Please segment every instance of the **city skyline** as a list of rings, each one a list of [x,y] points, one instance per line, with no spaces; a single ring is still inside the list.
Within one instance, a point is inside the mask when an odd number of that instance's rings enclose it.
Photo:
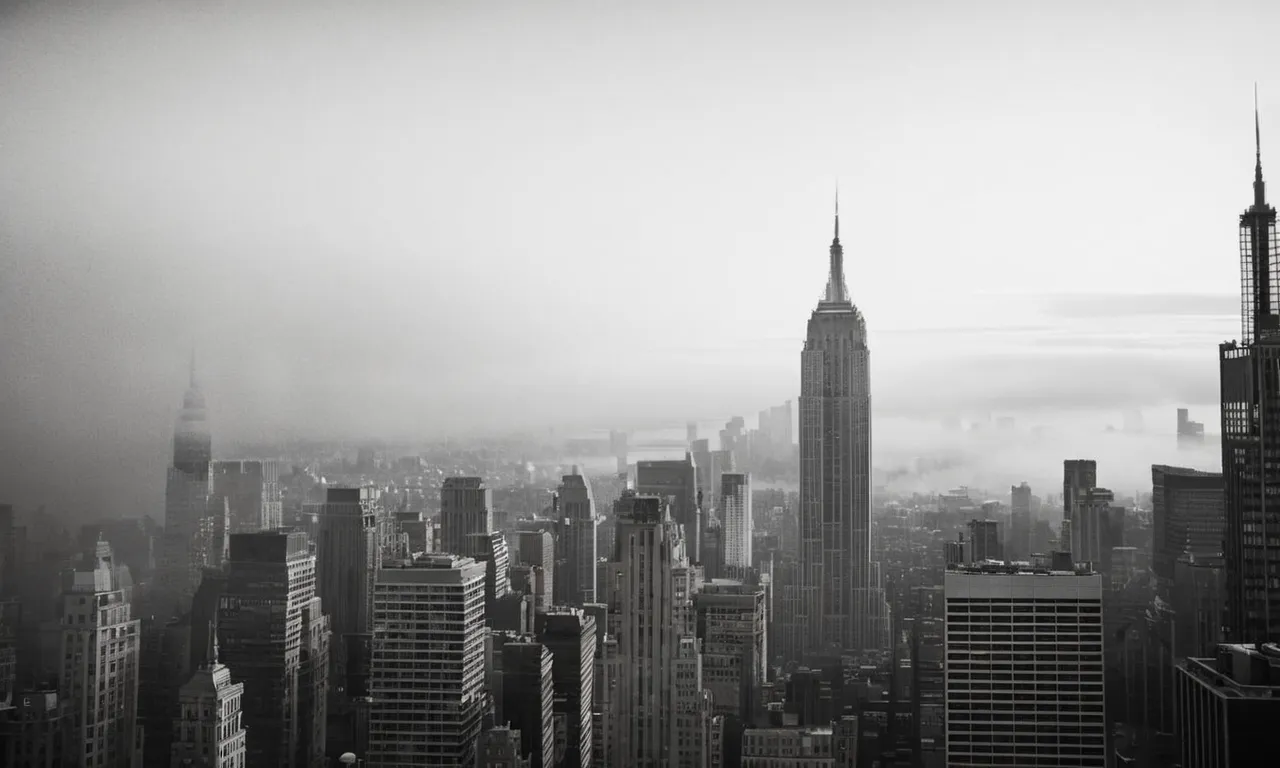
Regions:
[[[623,14],[504,10],[508,28],[484,16],[394,8],[348,17],[346,10],[299,30],[281,2],[249,24],[218,11],[122,4],[109,16],[9,3],[0,51],[0,93],[25,120],[0,126],[7,158],[4,266],[13,279],[1,308],[0,339],[11,356],[0,381],[6,417],[0,475],[20,503],[110,507],[122,514],[155,507],[155,494],[137,495],[170,427],[180,359],[194,343],[223,440],[278,436],[438,436],[494,427],[599,426],[666,413],[743,413],[796,395],[794,318],[810,304],[821,265],[805,258],[824,230],[831,183],[843,178],[856,295],[874,321],[867,333],[878,352],[877,409],[918,412],[917,381],[942,362],[955,373],[944,407],[1118,408],[1216,404],[1216,379],[1203,360],[1234,331],[1235,257],[1221,233],[1251,152],[1248,87],[1271,60],[1265,46],[1243,45],[1259,15],[1241,29],[1230,11],[1154,20],[1119,12],[1098,26],[1086,9],[1008,13],[975,6],[976,26],[941,8],[923,28],[894,11],[857,12],[817,3],[812,21],[773,17],[768,25],[685,7],[651,30],[670,55],[656,62]],[[356,31],[383,28],[393,12],[404,21],[373,57],[402,73],[369,90],[364,68],[332,65],[373,55]],[[626,295],[662,294],[677,268],[702,300],[671,302],[658,314],[616,311]],[[922,200],[931,200],[940,247],[920,249],[899,235]],[[424,78],[463,52],[492,62],[436,80]],[[1070,43],[1019,38],[1042,24],[1100,54],[1082,59]],[[599,283],[572,303],[553,301],[567,274]],[[509,68],[536,38],[565,42],[559,53],[538,45],[539,68]],[[83,491],[66,490],[38,469],[58,462],[83,479]],[[331,354],[355,344],[369,362],[334,375]],[[568,334],[585,356],[580,366],[549,366]],[[449,110],[450,120],[396,93],[408,86]],[[1202,38],[1219,54],[1190,65],[1180,54]],[[481,296],[504,312],[471,314],[464,328],[452,322]],[[357,294],[370,298],[356,314],[325,311]],[[766,70],[745,54],[754,47],[779,53]],[[49,101],[87,88],[121,97]],[[331,107],[359,93],[360,120]],[[1033,237],[1048,210],[1056,215],[1053,238]],[[699,62],[706,44],[738,68]],[[610,43],[597,75],[578,64],[604,56],[591,38]],[[318,115],[295,142],[293,114]],[[1065,390],[1060,382],[1083,366],[1096,372]],[[685,373],[668,379],[645,375],[653,364]],[[218,52],[227,68],[212,72],[199,63]],[[1265,80],[1261,92],[1264,137],[1271,98]],[[525,370],[514,398],[509,369]],[[283,92],[286,82],[327,83]],[[717,291],[731,269],[733,291]],[[182,284],[181,295],[150,289]],[[764,109],[769,98],[795,108]]]

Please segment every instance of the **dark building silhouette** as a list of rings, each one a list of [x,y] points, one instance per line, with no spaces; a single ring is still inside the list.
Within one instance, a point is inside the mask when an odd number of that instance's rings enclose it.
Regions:
[[[553,504],[556,511],[558,560],[553,586],[558,605],[580,606],[596,601],[596,576],[599,521],[591,485],[575,468],[572,473],[563,477]]]
[[[700,543],[703,521],[697,504],[698,492],[696,467],[692,453],[687,452],[683,460],[641,461],[637,463],[635,489],[638,495],[657,496],[670,506],[670,513],[673,521],[683,526],[688,554],[692,561],[700,560]]]
[[[1015,561],[1027,561],[1032,553],[1031,487],[1024,482],[1017,486],[1011,486],[1011,505],[1010,526],[1008,538],[1007,559]]]
[[[1224,645],[1218,647],[1216,655],[1210,658],[1187,658],[1179,662],[1176,671],[1176,689],[1181,768],[1239,768],[1272,764],[1266,756],[1273,747],[1276,723],[1280,721],[1280,648],[1273,644],[1257,645]]]
[[[1171,586],[1175,575],[1175,566],[1181,555],[1190,554],[1199,557],[1221,556],[1225,523],[1225,503],[1222,474],[1162,465],[1152,465],[1152,519],[1153,533],[1151,570],[1164,587]]]
[[[305,533],[275,531],[232,535],[225,591],[221,599],[217,622],[220,661],[230,667],[234,681],[244,683],[243,716],[248,729],[247,765],[268,765],[286,768],[306,768],[320,764],[324,757],[329,636],[329,625],[316,594],[316,564]]]
[[[555,736],[553,714],[554,691],[552,654],[544,644],[525,639],[507,643],[502,647],[502,671],[503,715],[512,728],[520,730],[522,751],[530,759],[530,768],[554,768]]]
[[[991,520],[974,520],[970,521],[967,525],[970,533],[970,550],[971,562],[978,563],[987,560],[1004,560],[1000,540],[998,521]]]
[[[564,718],[566,747],[563,765],[567,768],[591,768],[592,718],[592,700],[594,685],[594,669],[597,640],[596,620],[581,609],[554,609],[539,618],[541,628],[538,634],[539,640],[551,651],[553,663],[552,674],[554,698],[553,709],[555,714]]]
[[[1253,203],[1239,218],[1242,283],[1241,340],[1220,345],[1222,465],[1225,492],[1226,528],[1224,542],[1227,582],[1227,629],[1231,641],[1256,643],[1280,640],[1280,561],[1280,547],[1268,540],[1267,531],[1280,531],[1280,505],[1267,502],[1280,497],[1280,473],[1273,469],[1280,464],[1280,317],[1276,314],[1280,295],[1280,264],[1274,261],[1280,248],[1276,233],[1276,210],[1267,203],[1262,172],[1259,137],[1255,168]]]
[[[141,650],[138,677],[139,698],[138,721],[144,730],[144,768],[169,765],[174,734],[173,726],[174,712],[178,706],[179,687],[191,676],[191,624],[185,619],[159,619],[153,616],[141,620]]]

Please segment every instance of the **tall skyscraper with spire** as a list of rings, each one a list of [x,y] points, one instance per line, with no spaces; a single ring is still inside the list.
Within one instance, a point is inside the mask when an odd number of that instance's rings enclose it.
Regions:
[[[800,479],[801,595],[804,626],[811,628],[809,654],[830,654],[842,651],[884,648],[888,641],[888,610],[879,578],[878,564],[871,559],[871,404],[869,374],[870,355],[864,317],[851,300],[844,274],[837,194],[833,240],[829,250],[830,268],[826,291],[809,319],[805,345],[801,355],[800,436]]]
[[[1242,335],[1239,341],[1220,345],[1222,461],[1226,508],[1224,551],[1227,577],[1227,634],[1231,641],[1253,643],[1280,641],[1280,547],[1270,541],[1280,525],[1280,470],[1280,407],[1280,245],[1277,241],[1275,208],[1267,203],[1261,163],[1260,133],[1255,94],[1255,152],[1254,203],[1238,219],[1241,260]]]
[[[167,604],[160,607],[182,613],[188,609],[204,568],[221,565],[226,549],[228,516],[226,500],[213,501],[211,471],[211,438],[204,395],[197,383],[194,354],[191,361],[189,385],[176,423],[173,441],[173,462],[166,477],[165,524],[162,546],[161,586],[166,593],[163,598]]]

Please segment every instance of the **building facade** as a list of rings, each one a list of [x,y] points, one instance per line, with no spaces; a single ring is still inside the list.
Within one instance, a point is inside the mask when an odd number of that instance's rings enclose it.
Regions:
[[[888,608],[871,555],[871,424],[870,357],[864,315],[852,304],[845,281],[837,210],[826,293],[810,317],[801,362],[801,394],[799,399],[800,513],[802,578],[806,612],[802,620],[809,628],[810,653],[878,649],[887,646],[889,630]]]
[[[597,626],[594,617],[579,608],[557,608],[540,617],[539,640],[551,651],[553,662],[554,705],[556,714],[562,716],[566,722],[564,768],[591,768],[593,733],[592,705],[595,682],[595,659],[597,643]]]
[[[469,537],[474,534],[487,534],[493,531],[492,500],[491,490],[484,486],[482,477],[449,477],[444,480],[441,491],[440,534],[442,552],[469,557],[476,556],[469,549]]]
[[[242,718],[243,683],[233,682],[229,668],[217,661],[216,645],[213,653],[180,689],[178,715],[174,720],[171,768],[247,768],[246,732]]]
[[[741,473],[726,473],[721,476],[719,515],[723,530],[723,563],[727,566],[747,568],[752,566],[752,540],[753,536],[752,489],[750,475]]]
[[[1059,768],[1106,767],[1108,729],[1105,709],[1102,604],[1104,591],[1100,574],[1014,566],[978,565],[949,568],[945,575],[945,696],[947,759],[948,768],[988,768],[994,765],[1041,765]]]
[[[558,544],[562,551],[563,564],[557,573],[555,587],[557,604],[577,607],[596,602],[596,584],[598,520],[591,484],[575,468],[572,474],[564,476],[556,495],[558,534]]]
[[[484,657],[485,565],[470,558],[434,553],[401,563],[387,563],[378,572],[375,585],[373,640],[370,681],[369,752],[366,763],[369,768],[411,768],[422,765],[464,768],[473,765],[485,701],[485,672]]]

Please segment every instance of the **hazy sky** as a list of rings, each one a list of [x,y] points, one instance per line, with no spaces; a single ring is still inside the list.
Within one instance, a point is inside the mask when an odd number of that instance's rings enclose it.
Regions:
[[[1280,175],[1280,101],[1274,3],[913,3],[45,2],[0,2],[0,499],[106,513],[157,511],[172,426],[194,344],[215,423],[215,444],[287,434],[426,436],[507,425],[607,426],[613,420],[746,413],[796,395],[804,323],[824,285],[834,182],[839,177],[848,283],[870,326],[877,414],[1080,407],[1104,411],[1216,401],[1216,343],[1238,333],[1236,216],[1251,201],[1253,81],[1260,81],[1264,145],[1276,146],[1273,179]]]

